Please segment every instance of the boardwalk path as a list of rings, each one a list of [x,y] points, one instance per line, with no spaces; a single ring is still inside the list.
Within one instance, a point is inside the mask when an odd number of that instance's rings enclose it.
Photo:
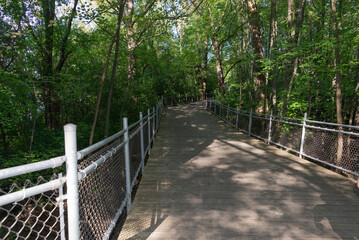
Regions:
[[[359,239],[359,195],[352,182],[330,171],[245,135],[236,131],[205,111],[203,102],[167,109],[161,124],[157,138],[132,208],[121,233],[118,239],[244,239]]]

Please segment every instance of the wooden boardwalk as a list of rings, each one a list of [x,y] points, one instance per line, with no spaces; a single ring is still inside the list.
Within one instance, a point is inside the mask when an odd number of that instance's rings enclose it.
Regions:
[[[118,239],[162,239],[166,240],[183,239],[301,239],[342,239],[359,240],[359,194],[353,182],[337,174],[238,132],[206,111],[204,102],[169,108],[164,114],[156,140],[132,208]]]

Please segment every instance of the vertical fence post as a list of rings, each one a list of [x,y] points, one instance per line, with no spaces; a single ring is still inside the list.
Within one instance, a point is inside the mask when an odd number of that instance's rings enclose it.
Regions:
[[[152,111],[153,109],[153,122],[152,133],[152,138],[154,143],[155,137],[155,107],[153,107]]]
[[[149,108],[147,112],[148,116],[147,124],[148,126],[148,147],[147,145],[148,149],[148,155],[150,155],[151,149],[151,121],[150,114],[150,110]]]
[[[125,131],[124,136],[124,140],[125,144],[124,149],[125,163],[125,167],[126,187],[126,195],[128,199],[127,200],[127,213],[129,213],[131,206],[131,188],[130,169],[130,165],[129,146],[129,137],[128,124],[128,120],[125,116],[123,119],[123,127]]]
[[[304,114],[303,124],[302,133],[301,140],[300,149],[300,153],[299,157],[302,158],[302,156],[304,148],[305,133],[305,129],[307,117],[307,113]]]
[[[251,135],[252,121],[252,116],[253,112],[251,107],[250,112],[249,121],[249,125],[248,129],[249,135]]]
[[[144,161],[145,157],[144,150],[144,143],[143,128],[144,128],[143,121],[143,116],[141,111],[139,115],[140,117],[140,138],[141,154],[141,171],[143,175],[144,171]]]
[[[157,107],[157,114],[156,112],[157,117],[156,128],[156,132],[158,132],[159,125],[160,115],[160,104],[158,104]]]
[[[67,192],[68,200],[67,199],[68,221],[68,233],[71,239],[77,240],[80,238],[79,221],[79,202],[78,181],[77,158],[77,146],[76,129],[76,125],[72,124],[68,124],[64,126],[65,147],[66,163]]]
[[[64,217],[65,219],[64,208],[63,186],[62,184],[59,188],[59,208],[60,226],[60,232],[61,240],[66,240],[65,231],[65,222]],[[61,173],[60,174],[59,172],[58,177],[60,180],[63,176],[63,174]]]
[[[239,124],[239,110],[237,106],[236,113],[236,129],[239,129],[238,122]]]
[[[229,108],[229,102],[227,105],[227,122],[229,122],[229,110],[230,106]]]
[[[210,112],[215,113],[213,112],[212,111],[212,103],[209,99],[208,101],[208,97],[207,100],[209,103],[209,108]]]
[[[270,144],[271,140],[271,136],[272,122],[272,118],[273,114],[271,109],[270,116],[269,128],[268,135],[268,144]]]

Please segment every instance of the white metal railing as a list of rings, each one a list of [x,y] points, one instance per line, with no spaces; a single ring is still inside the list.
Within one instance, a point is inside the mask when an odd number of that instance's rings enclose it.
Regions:
[[[359,126],[347,125],[309,120],[308,121],[306,112],[303,119],[277,116],[273,115],[272,110],[269,115],[265,114],[257,114],[251,110],[248,112],[233,108],[228,105],[224,105],[208,99],[206,105],[207,110],[231,125],[236,129],[267,142],[289,150],[297,154],[302,158],[304,157],[321,163],[340,170],[354,176],[359,177]]]
[[[65,156],[54,158],[44,161],[0,170],[0,179],[6,179],[46,169],[60,167],[66,161],[66,176],[63,177],[61,173],[53,177],[48,181],[41,177],[35,185],[26,179],[24,187],[14,184],[6,190],[0,189],[0,216],[0,239],[14,238],[19,239],[40,238],[55,239],[87,239],[91,236],[97,238],[108,239],[125,207],[129,212],[131,205],[131,193],[139,173],[143,173],[145,157],[150,154],[151,145],[155,139],[164,105],[163,98],[157,104],[152,110],[148,109],[147,116],[143,117],[141,112],[138,121],[129,126],[127,118],[123,118],[123,130],[93,145],[79,151],[77,149],[76,126],[72,124],[64,125],[65,141]],[[85,209],[89,207],[85,201],[98,198],[95,193],[111,188],[120,190],[126,187],[123,197],[120,193],[116,198],[112,196],[105,196],[102,202],[97,202],[98,206],[92,204],[92,209]],[[109,220],[105,223],[100,223],[101,226],[85,226],[89,214],[96,215],[89,211],[94,211],[98,209],[107,209],[105,218]],[[115,169],[117,173],[111,178],[123,181],[123,186],[119,186],[117,182],[109,181],[107,174]],[[108,199],[120,207],[110,210],[111,204],[106,203]],[[66,182],[66,195],[63,187]],[[94,222],[98,221],[95,216],[89,216],[94,218]],[[67,209],[67,218],[65,218],[65,209]],[[64,201],[68,202],[64,206]],[[67,224],[68,231],[65,230]]]

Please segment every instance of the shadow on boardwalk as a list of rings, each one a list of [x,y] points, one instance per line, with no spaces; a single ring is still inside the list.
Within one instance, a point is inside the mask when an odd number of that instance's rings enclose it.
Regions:
[[[184,106],[174,107],[167,110],[161,124],[158,136],[155,143],[132,208],[121,233],[118,239],[359,239],[359,199],[352,182],[342,176],[259,141],[237,132],[204,110],[204,102]]]

